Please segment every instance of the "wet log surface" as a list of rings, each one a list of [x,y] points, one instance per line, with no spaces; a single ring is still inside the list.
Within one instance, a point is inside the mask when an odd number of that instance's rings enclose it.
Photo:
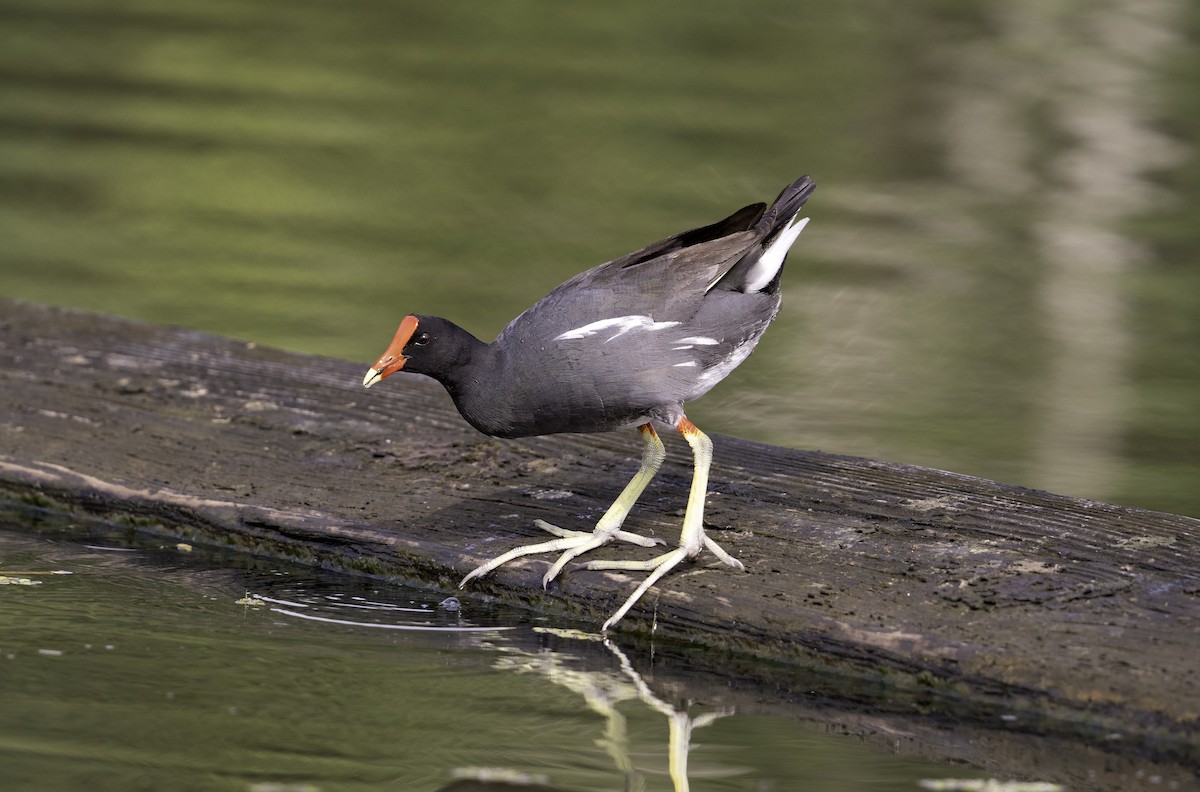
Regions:
[[[1200,520],[1080,500],[935,470],[718,438],[705,526],[748,570],[739,574],[706,557],[661,581],[620,625],[616,637],[635,645],[647,637],[721,673],[762,683],[784,700],[818,678],[877,711],[919,711],[947,723],[1086,741],[1102,755],[1145,758],[1184,770],[1200,764]],[[508,548],[545,538],[531,523],[536,517],[567,527],[590,528],[636,468],[641,445],[635,433],[499,441],[480,435],[461,420],[440,385],[402,374],[367,392],[360,385],[364,364],[295,354],[196,332],[0,300],[0,498],[14,508],[70,512],[150,532],[452,591],[465,571]],[[618,572],[569,571],[546,593],[539,584],[549,560],[538,555],[507,566],[456,594],[463,599],[497,597],[576,624],[597,626],[623,601],[639,578]],[[674,541],[692,472],[686,444],[664,433],[670,457],[627,523],[628,529]],[[594,557],[646,557],[645,548],[608,546]]]

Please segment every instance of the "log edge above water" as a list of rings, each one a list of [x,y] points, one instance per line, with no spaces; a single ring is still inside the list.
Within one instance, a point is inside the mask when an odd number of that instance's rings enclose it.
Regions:
[[[731,656],[744,674],[748,657],[777,668],[819,668],[956,717],[981,720],[1012,716],[1036,730],[1122,738],[1125,746],[1195,766],[1200,763],[1200,572],[1200,520],[1075,499],[940,471],[717,437],[706,524],[714,538],[747,565],[744,575],[702,559],[665,579],[627,617],[620,632],[688,643]],[[635,433],[499,441],[477,434],[459,418],[441,388],[422,378],[396,375],[385,389],[361,390],[362,364],[291,353],[192,331],[0,299],[0,496],[38,509],[74,510],[146,530],[451,591],[465,572],[504,549],[539,539],[533,519],[588,529],[636,469],[639,446]],[[549,561],[535,556],[471,584],[459,598],[495,597],[596,626],[624,600],[636,579],[621,573],[571,571],[547,593],[539,583]],[[628,528],[671,541],[677,537],[691,471],[687,448],[668,439],[669,460],[629,520]],[[607,547],[604,557],[640,557],[640,548]]]

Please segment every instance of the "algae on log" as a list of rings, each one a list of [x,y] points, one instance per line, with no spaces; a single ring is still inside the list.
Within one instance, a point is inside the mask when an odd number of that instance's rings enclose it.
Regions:
[[[815,668],[878,691],[877,706],[898,708],[914,701],[964,722],[993,722],[1003,712],[1039,730],[1074,736],[1122,734],[1121,748],[1191,765],[1200,764],[1200,520],[1080,500],[939,471],[718,437],[705,527],[747,567],[743,575],[702,558],[661,581],[620,624],[618,636],[656,629],[655,640],[681,640],[725,654],[745,675],[778,674],[785,668]],[[478,434],[460,419],[442,388],[424,378],[399,374],[385,388],[362,391],[363,364],[299,355],[202,333],[0,300],[0,494],[8,500],[82,512],[171,535],[449,590],[475,565],[511,547],[541,538],[533,519],[588,530],[636,469],[640,446],[636,433],[498,441]],[[570,571],[546,593],[539,583],[549,559],[535,555],[470,584],[461,598],[492,596],[598,625],[624,600],[638,578],[617,572]],[[628,521],[632,531],[674,540],[691,475],[687,446],[669,441],[669,460]],[[640,557],[644,549],[608,546],[603,557]]]

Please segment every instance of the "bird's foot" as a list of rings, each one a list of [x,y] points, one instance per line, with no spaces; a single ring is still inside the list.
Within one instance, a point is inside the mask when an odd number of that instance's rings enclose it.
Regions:
[[[535,526],[559,538],[544,542],[517,547],[481,565],[466,575],[459,584],[460,588],[471,580],[485,575],[506,563],[522,556],[550,552],[561,552],[560,556],[543,578],[543,587],[547,586],[571,560],[582,554],[612,541],[623,541],[647,547],[663,544],[662,540],[645,537],[625,531],[600,525],[590,532],[565,529],[541,520],[535,520]]]
[[[583,565],[585,569],[596,570],[649,571],[652,572],[635,590],[621,607],[602,625],[601,631],[605,632],[618,623],[651,586],[682,562],[698,555],[700,550],[699,545],[692,549],[681,546],[674,550],[651,559],[643,561],[612,561],[600,560],[588,562]],[[745,569],[742,563],[731,555],[705,534],[701,534],[703,546],[707,548],[723,562],[741,571]]]

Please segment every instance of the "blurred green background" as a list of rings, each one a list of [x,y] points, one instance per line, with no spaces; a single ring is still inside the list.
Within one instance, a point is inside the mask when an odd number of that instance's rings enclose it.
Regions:
[[[717,219],[809,172],[819,186],[784,279],[785,309],[752,358],[688,414],[707,431],[942,468],[1087,497],[1200,516],[1200,162],[1198,4],[1181,0],[1099,0],[1087,3],[1015,0],[793,2],[556,4],[279,0],[0,0],[0,295],[206,329],[268,344],[371,363],[406,312],[445,314],[487,340],[560,280],[673,232]]]

